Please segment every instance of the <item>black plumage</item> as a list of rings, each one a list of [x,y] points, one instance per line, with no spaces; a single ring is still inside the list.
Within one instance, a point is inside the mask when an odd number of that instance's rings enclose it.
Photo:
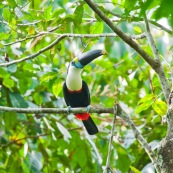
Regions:
[[[90,105],[90,95],[88,87],[86,83],[87,82],[82,81],[82,89],[79,91],[69,91],[66,85],[66,82],[64,82],[63,87],[64,98],[67,105],[67,106],[71,106],[72,108],[79,107],[86,107]],[[90,116],[89,117],[87,120],[84,120],[82,121],[86,129],[90,135],[96,134],[98,132],[98,128],[97,127]]]

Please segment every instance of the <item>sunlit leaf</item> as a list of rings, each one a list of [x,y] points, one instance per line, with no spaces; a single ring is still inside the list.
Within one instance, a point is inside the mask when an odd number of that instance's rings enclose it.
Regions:
[[[142,32],[140,27],[136,26],[134,27],[134,31],[138,32],[136,33],[141,33]]]
[[[75,13],[75,22],[76,24],[80,24],[82,22],[83,12],[83,5],[78,6],[75,10],[74,15]]]
[[[57,79],[53,84],[53,88],[52,89],[55,96],[58,96],[62,89],[62,83]]]
[[[11,88],[14,87],[14,83],[15,84],[13,80],[9,78],[4,78],[3,83],[3,85],[7,87],[7,88]]]
[[[136,168],[132,166],[130,166],[131,169],[133,173],[141,173],[141,171],[140,171]]]
[[[158,115],[162,115],[162,116],[166,114],[168,108],[166,103],[163,101],[159,99],[157,99],[152,105],[153,109],[157,112]]]
[[[7,21],[11,20],[10,19],[10,15],[11,13],[9,9],[10,8],[4,8],[3,11],[3,18]]]
[[[153,94],[149,94],[139,100],[138,105],[147,101],[153,100],[154,102],[155,95]]]
[[[10,34],[4,33],[0,33],[0,40],[5,40],[9,38]]]
[[[57,77],[57,73],[55,72],[49,72],[45,74],[41,77],[41,80],[40,78],[41,84],[43,82],[47,82],[52,79],[56,77]]]
[[[52,15],[52,6],[48,6],[44,11],[44,15],[46,20],[49,21],[51,19]]]
[[[103,22],[96,22],[92,27],[91,25],[90,32],[92,34],[98,34],[102,33],[103,29]]]
[[[36,92],[33,96],[35,102],[39,105],[41,105],[43,101],[43,95],[42,97],[41,93]]]
[[[144,102],[137,106],[136,110],[135,108],[135,113],[137,114],[145,110],[146,110],[152,105],[153,101],[154,100],[148,100]]]

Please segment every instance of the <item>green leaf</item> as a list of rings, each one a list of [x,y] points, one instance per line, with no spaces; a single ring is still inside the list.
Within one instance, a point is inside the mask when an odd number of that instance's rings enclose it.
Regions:
[[[75,17],[74,21],[76,24],[80,24],[82,22],[83,12],[83,5],[79,5],[75,10],[74,15],[75,13]]]
[[[35,102],[37,103],[35,104],[41,105],[43,102],[43,96],[39,93],[36,92],[33,97]]]
[[[137,114],[145,110],[146,110],[152,105],[153,101],[154,100],[148,100],[144,102],[138,106],[137,107],[135,111],[136,115]]]
[[[147,94],[147,95],[139,100],[138,105],[145,102],[150,100],[154,100],[155,96],[154,94]]]
[[[26,63],[23,67],[23,69],[29,71],[33,71],[34,70],[33,65],[32,63]]]
[[[52,89],[55,96],[58,96],[62,89],[62,84],[59,80],[58,78],[53,84],[53,88]]]
[[[128,155],[128,151],[127,153],[126,149],[124,149],[121,145],[117,144],[115,144],[115,147],[118,155],[118,159],[116,161],[116,165],[118,169],[125,173],[126,172],[128,172],[129,168],[131,162],[129,157]],[[122,160],[125,160],[125,162],[122,162]]]
[[[2,68],[0,68],[0,78],[9,78],[10,76],[10,74]]]
[[[17,121],[17,117],[15,113],[11,112],[5,112],[3,113],[4,117],[3,115],[3,120],[5,124],[5,128],[8,130],[12,128],[15,124]]]
[[[11,88],[14,87],[14,83],[15,84],[13,80],[9,78],[4,78],[3,83],[3,85],[7,87],[7,88]]]
[[[157,114],[162,116],[166,114],[168,108],[166,103],[163,101],[159,99],[158,99],[153,103],[155,104],[152,104],[153,109],[157,112]]]
[[[95,24],[90,27],[90,33],[93,34],[99,34],[103,32],[103,22],[96,22]]]
[[[51,17],[57,17],[55,18],[59,17],[59,15],[64,13],[65,11],[65,9],[57,9],[53,12],[53,16]]]
[[[48,82],[50,80],[55,78],[56,76],[57,78],[58,73],[56,72],[49,72],[45,74],[41,77],[40,81],[41,83],[44,82]]]
[[[138,33],[142,33],[141,28],[137,26],[135,26],[134,29],[134,31]]]
[[[47,22],[48,21],[52,18],[52,6],[48,6],[44,11],[44,15]]]
[[[10,98],[12,101],[12,105],[15,107],[21,108],[25,108],[29,106],[28,105],[24,98],[18,93],[16,92],[12,92],[14,93],[10,92]]]
[[[131,169],[133,173],[142,173],[142,172],[135,168],[136,167],[130,166]]]
[[[136,4],[137,0],[132,0],[134,1],[129,0],[125,0],[125,4],[124,5],[127,13],[128,12],[129,12],[133,10]]]
[[[10,8],[4,8],[3,11],[3,18],[7,21],[11,20],[10,19],[11,13],[9,9]]]
[[[0,40],[5,40],[9,38],[10,34],[4,33],[0,33]]]

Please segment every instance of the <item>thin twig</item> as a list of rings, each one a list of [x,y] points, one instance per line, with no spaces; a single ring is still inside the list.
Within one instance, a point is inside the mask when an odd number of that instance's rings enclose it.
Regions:
[[[66,37],[82,38],[90,38],[105,37],[117,37],[117,35],[113,33],[109,33],[97,34],[75,34],[67,33],[63,34],[53,33],[52,32],[59,28],[59,27],[60,26],[56,27],[46,32],[46,31],[35,35],[23,38],[19,40],[16,40],[16,41],[4,44],[3,45],[3,46],[7,46],[21,42],[23,42],[29,39],[37,38],[38,37],[44,35],[53,34],[51,35],[59,36],[66,35]],[[133,38],[131,39],[136,39],[136,40],[145,38],[146,37],[145,33],[143,33],[139,35],[129,35],[129,37]]]
[[[53,31],[57,30],[60,26],[58,26],[56,27],[51,29],[46,32],[42,32],[38,34],[31,36],[23,38],[19,40],[16,40],[16,41],[4,44],[2,45],[5,46],[9,46],[13,44],[20,43],[18,42],[23,42],[30,39],[36,38],[43,35],[52,34]]]
[[[154,58],[160,61],[159,54],[158,53],[158,49],[157,49],[153,38],[151,34],[150,27],[146,16],[145,14],[144,19],[146,27],[146,32],[147,30],[146,35],[148,40],[154,55]]]
[[[29,22],[25,23],[17,24],[17,26],[28,26],[37,24],[43,21],[41,20],[37,21]]]
[[[112,145],[114,133],[115,123],[117,113],[117,109],[115,107],[114,109],[114,118],[113,119],[111,132],[109,144],[108,148],[108,152],[106,164],[106,169],[105,167],[104,173],[109,173],[109,172],[113,173],[113,170],[111,168],[110,162],[112,147]],[[117,105],[116,103],[114,107],[118,106]]]
[[[163,91],[166,97],[167,103],[169,102],[169,97],[170,89],[168,81],[166,78],[162,65],[160,61],[160,59],[159,55],[158,50],[154,41],[153,37],[151,33],[150,28],[147,17],[145,16],[147,15],[144,15],[144,19],[146,27],[146,35],[148,40],[153,53],[154,57],[157,62],[159,62],[160,66],[157,66],[159,67],[154,69],[158,75],[158,77],[159,77],[162,88]]]

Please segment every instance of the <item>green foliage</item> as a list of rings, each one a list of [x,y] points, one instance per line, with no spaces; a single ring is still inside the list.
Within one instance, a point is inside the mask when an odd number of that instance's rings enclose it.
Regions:
[[[97,59],[85,68],[82,74],[82,78],[88,83],[91,94],[91,105],[95,106],[112,107],[116,101],[120,103],[124,110],[129,114],[148,142],[158,142],[166,135],[166,125],[161,123],[163,117],[166,113],[167,107],[157,75],[141,57],[117,37],[111,37],[101,38],[66,38],[50,49],[29,60],[6,67],[0,67],[0,106],[5,106],[23,108],[36,108],[40,107],[49,108],[61,108],[66,106],[63,100],[62,85],[66,76],[66,68],[69,62],[83,51],[101,48],[105,49],[109,53]],[[34,173],[63,173],[79,172],[86,173],[90,172],[99,173],[103,172],[103,167],[106,163],[109,135],[111,128],[111,123],[113,115],[105,114],[91,114],[100,131],[98,135],[91,137],[94,147],[89,141],[81,127],[80,121],[76,119],[73,115],[49,114],[26,114],[22,113],[18,114],[9,112],[0,112],[0,172],[17,173],[17,172]],[[93,34],[112,33],[109,27],[97,16],[93,12],[84,1],[34,0],[4,0],[0,5],[0,63],[21,59],[33,54],[51,44],[61,34],[65,33],[88,34]],[[151,19],[155,22],[159,22],[160,19],[167,18],[168,23],[168,27],[173,26],[171,0],[147,0],[144,2],[136,0],[132,1],[128,0],[123,1],[111,0],[112,4],[106,5],[99,1],[95,1],[100,9],[111,19],[115,19],[115,17],[110,11],[118,14],[123,17],[115,24],[125,33],[134,35],[143,33],[145,28],[142,22],[144,13],[152,15]],[[113,143],[114,147],[111,156],[111,166],[118,172],[126,173],[130,171],[136,173],[140,173],[145,166],[151,162],[141,145],[136,141],[131,130],[123,121],[117,118],[115,126],[116,130]],[[171,39],[162,31],[158,30],[154,30],[153,35],[159,50],[161,57],[166,57],[166,61],[172,66],[172,50]],[[143,49],[153,57],[153,53],[146,39],[135,40]],[[164,69],[167,75],[166,77],[170,79],[170,71],[165,64]],[[50,30],[58,26],[54,31]]]

